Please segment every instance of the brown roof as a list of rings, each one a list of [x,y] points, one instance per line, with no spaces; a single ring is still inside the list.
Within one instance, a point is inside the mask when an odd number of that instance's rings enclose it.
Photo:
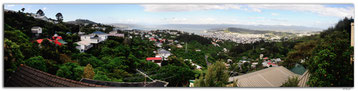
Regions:
[[[307,84],[307,83],[309,79],[310,75],[308,71],[308,70],[305,72],[304,73],[299,79],[299,81],[298,86],[301,87],[309,87]]]
[[[11,75],[11,77],[9,77],[5,83],[5,87],[105,87],[105,86],[93,84],[90,84],[82,82],[72,80],[64,78],[54,75],[38,70],[25,65],[21,65],[23,66],[19,66],[16,72]]]
[[[288,80],[289,77],[296,76],[298,77],[301,76],[290,71],[284,67],[282,66],[278,66],[280,67],[272,67],[261,70],[254,72],[238,76],[229,78],[229,81],[238,80],[236,84],[240,87],[279,87]]]

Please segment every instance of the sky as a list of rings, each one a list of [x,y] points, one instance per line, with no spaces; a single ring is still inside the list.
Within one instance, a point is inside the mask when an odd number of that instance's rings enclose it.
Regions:
[[[275,25],[296,26],[300,26],[320,28],[324,29],[334,25],[334,24],[345,17],[354,17],[354,4],[5,4],[4,9],[19,11],[21,8],[25,8],[25,12],[35,13],[40,9],[42,9],[47,17],[55,19],[56,13],[62,13],[65,21],[72,21],[78,19],[86,19],[100,23],[109,24],[114,23],[137,24],[151,24],[155,25],[166,24],[233,24],[256,25]]]

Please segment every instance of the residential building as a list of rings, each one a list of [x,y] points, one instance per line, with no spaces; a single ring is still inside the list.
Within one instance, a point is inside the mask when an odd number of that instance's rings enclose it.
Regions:
[[[260,70],[255,72],[249,73],[243,75],[232,77],[229,78],[230,83],[231,82],[235,80],[237,80],[237,86],[240,87],[279,87],[289,79],[289,77],[299,77],[301,76],[290,71],[284,67],[282,66],[278,66],[280,67],[273,67]]]
[[[97,35],[99,38],[100,43],[101,42],[107,39],[108,38],[108,34],[105,33],[100,31],[96,31],[91,34],[95,36]]]
[[[43,33],[42,32],[42,28],[37,26],[35,26],[31,28],[31,32],[37,34]]]
[[[148,61],[150,61],[159,65],[160,67],[163,60],[162,57],[149,57],[145,59]]]
[[[67,44],[68,43],[64,41],[60,35],[59,37],[56,33],[52,38],[53,39],[46,38],[42,39],[38,39],[35,41],[39,44],[42,44],[43,42],[43,40],[48,40],[48,41],[57,45],[60,46]]]
[[[83,52],[87,50],[92,47],[94,46],[90,43],[92,42],[87,40],[83,40],[75,43],[79,46],[75,46],[77,47],[75,48],[80,50],[80,52]]]
[[[96,44],[106,40],[108,38],[108,34],[104,33],[100,31],[95,31],[97,32],[92,32],[94,33],[86,35],[82,35],[80,36],[81,40],[81,41],[75,43],[79,45],[75,47],[77,48],[77,49],[81,51],[79,52],[83,52],[87,50],[93,46],[93,44]]]
[[[298,86],[301,87],[308,87],[310,86],[306,83],[309,81],[310,74],[307,69],[302,75],[303,76],[299,77],[299,81]]]
[[[158,47],[162,47],[163,43],[159,42],[158,42],[154,44]]]
[[[157,80],[153,80],[149,82],[119,82],[103,81],[88,79],[84,78],[79,81],[72,80],[70,79],[64,78],[44,72],[34,68],[21,64],[15,72],[9,77],[7,81],[4,81],[5,85],[5,87],[166,87],[169,83],[165,81]]]
[[[37,26],[31,28],[31,32],[35,34],[36,37],[40,37],[39,36],[42,32],[42,28]]]
[[[157,55],[155,56],[159,57],[163,57],[164,60],[168,60],[167,59],[171,54],[172,53],[164,49],[161,48],[157,50]]]
[[[179,48],[183,48],[183,46],[179,44],[178,43],[176,47]]]

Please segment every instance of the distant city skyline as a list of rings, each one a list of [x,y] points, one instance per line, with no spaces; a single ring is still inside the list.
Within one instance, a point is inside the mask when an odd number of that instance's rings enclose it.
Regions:
[[[321,28],[324,29],[334,25],[338,21],[346,17],[354,17],[354,4],[5,4],[3,9],[14,10],[16,11],[25,8],[25,12],[35,13],[40,9],[42,9],[47,17],[55,19],[56,13],[60,12],[64,17],[64,21],[73,21],[76,19],[86,19],[100,23],[109,24],[113,23],[136,24],[151,24],[155,25],[166,24],[233,24],[256,25],[271,25],[300,26]]]

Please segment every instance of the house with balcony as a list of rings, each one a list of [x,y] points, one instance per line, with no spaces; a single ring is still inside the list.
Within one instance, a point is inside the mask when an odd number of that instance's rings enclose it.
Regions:
[[[97,31],[90,34],[86,35],[81,35],[80,37],[81,41],[75,43],[79,45],[75,47],[77,48],[77,49],[81,51],[79,52],[83,52],[87,50],[93,46],[93,44],[96,44],[106,40],[108,38],[108,34],[105,33],[100,31]]]

